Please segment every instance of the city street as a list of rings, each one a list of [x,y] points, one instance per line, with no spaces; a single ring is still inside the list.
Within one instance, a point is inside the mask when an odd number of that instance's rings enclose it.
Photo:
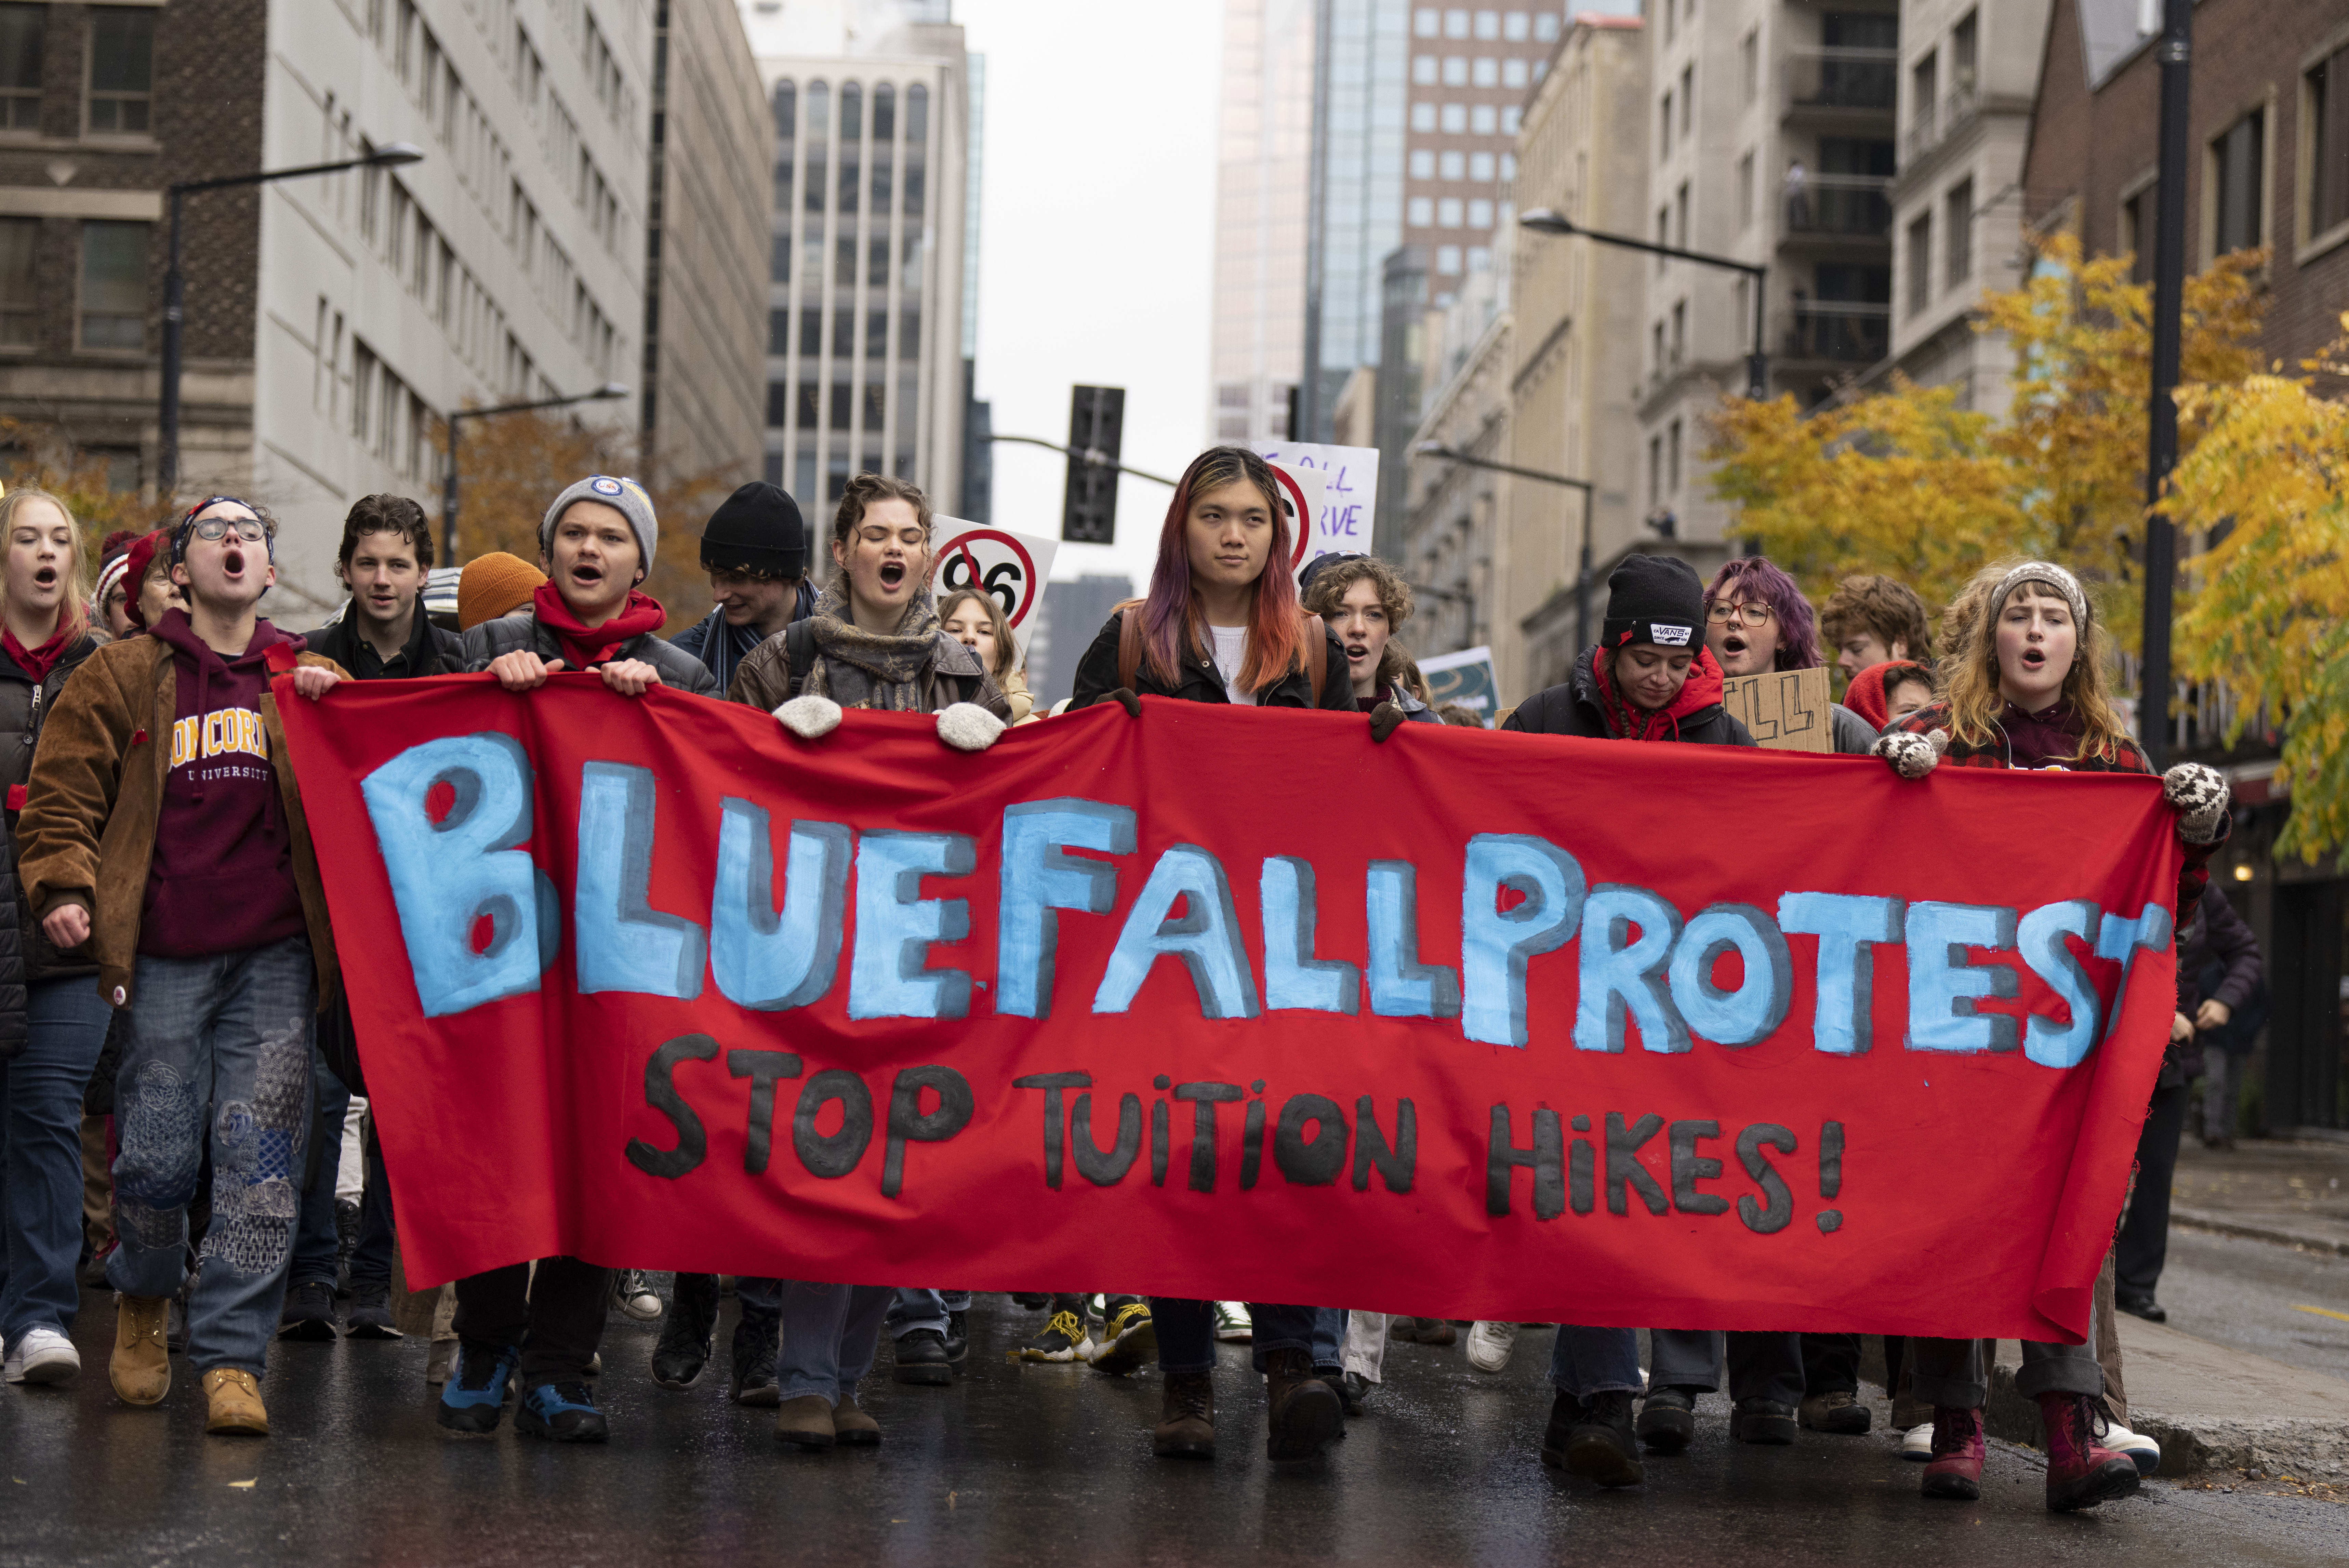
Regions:
[[[2067,1518],[2043,1511],[2038,1455],[1994,1441],[1980,1504],[1926,1503],[1882,1431],[1889,1407],[1876,1398],[1878,1434],[1859,1439],[1807,1434],[1790,1450],[1728,1442],[1723,1400],[1709,1399],[1690,1454],[1650,1462],[1646,1488],[1607,1495],[1537,1464],[1549,1334],[1526,1330],[1504,1377],[1474,1374],[1458,1347],[1392,1346],[1383,1388],[1327,1462],[1274,1473],[1262,1458],[1262,1399],[1240,1346],[1226,1346],[1219,1379],[1221,1456],[1211,1465],[1154,1460],[1145,1436],[1158,1402],[1155,1373],[1117,1382],[1081,1367],[1009,1365],[1003,1355],[1037,1320],[999,1295],[980,1297],[963,1376],[947,1390],[899,1387],[877,1373],[864,1387],[887,1437],[878,1451],[802,1457],[773,1441],[771,1414],[728,1405],[717,1367],[683,1394],[657,1389],[645,1370],[656,1327],[612,1318],[598,1392],[616,1428],[608,1448],[566,1449],[514,1436],[454,1439],[437,1429],[422,1378],[424,1343],[277,1346],[266,1386],[274,1430],[266,1441],[207,1438],[185,1363],[165,1410],[127,1409],[106,1388],[111,1305],[88,1292],[77,1336],[88,1370],[75,1390],[0,1392],[0,1443],[10,1484],[0,1495],[0,1563],[623,1563],[805,1557],[838,1562],[1166,1563],[1247,1556],[1272,1563],[1786,1563],[1900,1561],[1907,1567],[2079,1560],[2335,1565],[2349,1555],[2349,1501],[2224,1476],[2147,1483],[2139,1499]],[[2320,1370],[2349,1363],[2349,1323],[2290,1310],[2294,1302],[2349,1310],[2344,1260],[2177,1232],[2166,1289],[2175,1325]]]

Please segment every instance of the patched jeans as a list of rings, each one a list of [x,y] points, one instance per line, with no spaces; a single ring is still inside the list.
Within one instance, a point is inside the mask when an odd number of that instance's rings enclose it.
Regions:
[[[311,1067],[316,1003],[313,959],[306,938],[295,937],[260,947],[193,959],[139,955],[130,1032],[117,1080],[118,1156],[114,1165],[115,1222],[121,1243],[108,1263],[108,1283],[119,1293],[145,1297],[173,1296],[186,1281],[187,1215],[208,1145],[212,1162],[211,1216],[190,1293],[188,1359],[197,1373],[225,1367],[260,1374],[280,1316],[296,1220],[312,1099]]]

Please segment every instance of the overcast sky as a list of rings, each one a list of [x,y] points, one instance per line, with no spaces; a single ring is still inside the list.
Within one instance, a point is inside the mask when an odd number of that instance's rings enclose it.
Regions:
[[[995,430],[1066,442],[1071,385],[1124,387],[1123,461],[1174,478],[1205,443],[1221,6],[1213,0],[1165,0],[1150,5],[1081,0],[954,0],[968,48],[987,56],[982,253],[977,369],[978,397],[992,402]],[[1061,545],[1052,577],[1115,571],[1144,583],[1170,490],[1130,476],[1122,478],[1115,546]],[[1021,531],[1058,536],[1066,459],[1040,449],[996,444],[993,521]]]

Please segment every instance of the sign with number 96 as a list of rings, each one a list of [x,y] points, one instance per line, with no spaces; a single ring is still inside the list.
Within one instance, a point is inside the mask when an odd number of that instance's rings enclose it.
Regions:
[[[968,521],[941,516],[936,518],[928,582],[936,598],[942,601],[958,590],[974,589],[993,600],[1009,628],[1023,661],[1058,543],[1054,539],[972,524]]]

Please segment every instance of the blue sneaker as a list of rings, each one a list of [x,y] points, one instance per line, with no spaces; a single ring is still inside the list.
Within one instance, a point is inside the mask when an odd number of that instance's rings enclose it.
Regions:
[[[496,1347],[467,1342],[462,1345],[457,1372],[443,1386],[437,1411],[438,1424],[453,1431],[485,1434],[495,1430],[502,1418],[503,1406],[511,1395],[519,1362],[519,1349],[515,1346]]]
[[[609,1436],[605,1418],[595,1405],[584,1381],[536,1385],[524,1391],[515,1417],[518,1433],[539,1436],[564,1442],[605,1442]]]

